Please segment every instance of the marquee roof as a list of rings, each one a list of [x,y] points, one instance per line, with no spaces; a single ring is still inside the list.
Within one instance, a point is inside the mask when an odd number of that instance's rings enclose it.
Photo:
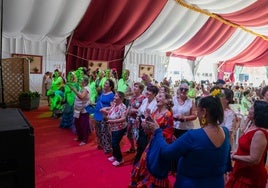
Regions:
[[[47,62],[52,55],[56,60],[57,55],[53,56],[53,49],[59,53],[80,56],[84,59],[103,59],[110,60],[123,58],[125,45],[132,48],[129,50],[136,50],[146,53],[154,51],[158,52],[170,52],[174,55],[196,57],[208,57],[219,62],[224,62],[224,66],[220,66],[227,71],[232,71],[235,64],[250,66],[268,66],[268,0],[201,0],[165,0],[153,1],[149,0],[137,1],[113,0],[45,0],[3,0],[3,7],[3,53],[5,57],[13,53],[38,53],[47,57]],[[75,58],[67,58],[67,69],[75,68],[70,64]],[[69,36],[69,44],[65,43]]]

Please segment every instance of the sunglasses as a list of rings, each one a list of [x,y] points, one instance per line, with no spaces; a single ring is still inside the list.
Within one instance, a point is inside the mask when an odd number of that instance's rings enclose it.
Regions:
[[[179,88],[181,92],[187,92],[189,90],[186,88]]]

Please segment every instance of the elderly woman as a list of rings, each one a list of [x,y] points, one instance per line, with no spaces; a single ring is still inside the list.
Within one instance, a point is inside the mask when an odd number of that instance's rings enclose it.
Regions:
[[[156,97],[157,105],[157,107],[155,111],[149,114],[145,113],[146,120],[145,118],[145,120],[142,124],[145,131],[151,139],[151,131],[147,130],[146,121],[156,121],[159,126],[167,143],[171,143],[173,140],[173,121],[172,108],[173,104],[171,95],[167,93],[161,92],[160,91]],[[159,187],[168,188],[172,187],[170,182],[168,178],[160,179],[153,176],[148,170],[146,165],[147,161],[146,162],[148,146],[143,153],[139,162],[134,165],[133,168],[131,178],[131,183],[128,187]]]
[[[182,82],[177,90],[177,95],[173,96],[173,101],[174,105],[172,109],[173,110],[174,124],[174,136],[177,138],[189,130],[194,128],[194,125],[193,121],[197,118],[197,112],[196,107],[194,101],[189,98],[188,98],[187,94],[189,89],[189,85],[185,82]]]
[[[144,119],[144,114],[147,113],[153,113],[156,109],[157,105],[156,96],[158,94],[159,90],[156,86],[152,85],[149,85],[147,88],[145,96],[147,96],[146,97],[142,102],[141,106],[138,108],[137,113],[137,118],[136,123],[138,124],[137,126],[139,131],[138,132],[137,146],[137,150],[136,154],[134,158],[134,164],[138,162],[147,145],[149,142],[149,138],[147,134],[145,133],[143,128],[141,124],[143,119]]]
[[[129,102],[128,111],[127,122],[128,126],[127,133],[127,137],[130,143],[130,149],[125,152],[129,153],[133,153],[136,151],[135,146],[135,139],[137,139],[138,130],[136,124],[135,124],[137,116],[138,108],[141,106],[142,102],[145,98],[146,97],[142,94],[144,87],[144,86],[142,83],[138,82],[135,83],[134,84],[133,91],[133,95]]]
[[[87,76],[83,76],[81,84],[82,89],[79,91],[74,87],[70,85],[69,84],[70,89],[74,92],[76,96],[74,104],[74,124],[76,129],[77,137],[77,141],[81,141],[79,145],[81,146],[85,145],[88,141],[88,139],[90,131],[89,119],[89,115],[85,109],[85,108],[89,101],[90,97],[90,90],[88,86],[89,80]]]
[[[266,156],[268,149],[268,135],[267,131],[268,127],[268,117],[267,113],[268,109],[268,102],[262,101],[255,101],[254,106],[254,115],[252,124],[245,130],[243,135],[239,139],[239,143],[237,151],[232,153],[231,157],[233,161],[235,161],[234,167],[229,176],[229,180],[226,186],[228,188],[238,187],[257,188],[265,188],[267,181],[267,171],[265,167]]]
[[[107,124],[108,124],[111,131],[112,137],[112,156],[107,159],[112,162],[114,163],[111,163],[115,166],[119,166],[119,165],[123,164],[124,160],[123,161],[122,153],[120,147],[120,141],[121,141],[123,136],[124,136],[127,129],[126,118],[127,110],[126,106],[123,102],[125,96],[123,92],[119,91],[115,93],[113,104],[111,107],[105,107],[100,110],[102,112],[106,114],[107,114]]]

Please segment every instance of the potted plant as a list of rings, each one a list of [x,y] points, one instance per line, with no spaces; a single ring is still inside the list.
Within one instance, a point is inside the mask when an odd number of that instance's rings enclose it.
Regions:
[[[21,109],[26,110],[30,110],[37,109],[39,107],[40,97],[40,93],[36,92],[38,91],[31,92],[33,91],[24,91],[26,92],[21,92],[19,95],[19,105]]]

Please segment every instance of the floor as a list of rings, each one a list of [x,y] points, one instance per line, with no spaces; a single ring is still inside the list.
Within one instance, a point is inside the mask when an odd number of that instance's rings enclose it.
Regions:
[[[48,106],[48,102],[46,97],[41,97],[40,102],[40,104],[38,105],[43,106]]]

